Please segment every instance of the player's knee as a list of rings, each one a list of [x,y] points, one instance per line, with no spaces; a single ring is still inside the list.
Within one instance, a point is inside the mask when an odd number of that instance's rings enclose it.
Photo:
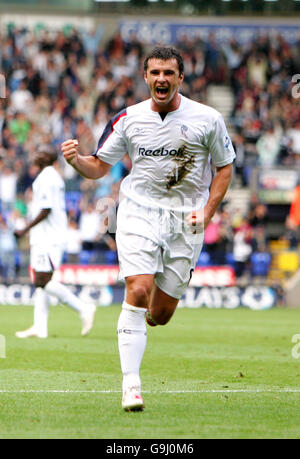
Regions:
[[[133,298],[136,305],[136,306],[143,307],[147,307],[149,303],[150,293],[147,287],[143,285],[137,284],[132,284],[130,288],[130,294],[132,298]]]

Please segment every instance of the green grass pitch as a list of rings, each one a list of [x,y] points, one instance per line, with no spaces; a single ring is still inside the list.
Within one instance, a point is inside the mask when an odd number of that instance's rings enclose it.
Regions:
[[[121,410],[121,377],[117,343],[116,325],[121,306],[98,308],[94,328],[89,336],[83,338],[79,335],[81,326],[78,316],[72,311],[60,306],[51,307],[49,324],[49,338],[45,340],[33,339],[19,340],[13,334],[31,325],[33,311],[32,307],[0,306],[0,333],[6,342],[6,353],[0,359],[0,438],[133,439],[276,438],[300,438],[300,361],[297,357],[297,344],[291,342],[293,335],[300,334],[300,310],[276,308],[266,311],[253,311],[243,308],[233,310],[217,309],[178,309],[170,323],[164,327],[148,328],[148,343],[141,371],[146,408],[144,412],[126,413]]]

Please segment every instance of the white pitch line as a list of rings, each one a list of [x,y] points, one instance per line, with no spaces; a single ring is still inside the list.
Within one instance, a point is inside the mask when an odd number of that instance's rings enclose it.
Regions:
[[[173,394],[185,394],[218,393],[300,393],[300,388],[274,388],[272,389],[213,389],[191,390],[166,390],[148,391],[146,390],[142,392],[150,394],[152,393]],[[11,393],[18,394],[24,393],[49,394],[53,393],[72,394],[112,394],[121,393],[121,390],[32,390],[0,390],[0,393]]]

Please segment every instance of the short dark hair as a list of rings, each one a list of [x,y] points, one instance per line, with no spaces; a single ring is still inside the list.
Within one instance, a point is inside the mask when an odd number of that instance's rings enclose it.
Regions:
[[[157,46],[150,52],[149,52],[144,61],[144,72],[146,72],[148,67],[148,61],[151,59],[158,59],[163,60],[176,59],[177,63],[178,63],[179,75],[182,75],[184,71],[184,65],[182,57],[180,53],[177,49],[173,47],[161,46]]]
[[[58,158],[58,153],[56,149],[51,145],[45,144],[43,144],[39,146],[37,152],[40,155],[44,155],[48,158],[46,160],[48,164],[53,164]]]

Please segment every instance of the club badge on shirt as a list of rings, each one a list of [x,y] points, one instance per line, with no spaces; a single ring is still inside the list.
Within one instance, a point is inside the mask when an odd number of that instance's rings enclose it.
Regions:
[[[229,148],[231,144],[231,138],[230,140],[229,136],[225,135],[223,141],[224,139],[224,145],[226,149],[230,149]]]

